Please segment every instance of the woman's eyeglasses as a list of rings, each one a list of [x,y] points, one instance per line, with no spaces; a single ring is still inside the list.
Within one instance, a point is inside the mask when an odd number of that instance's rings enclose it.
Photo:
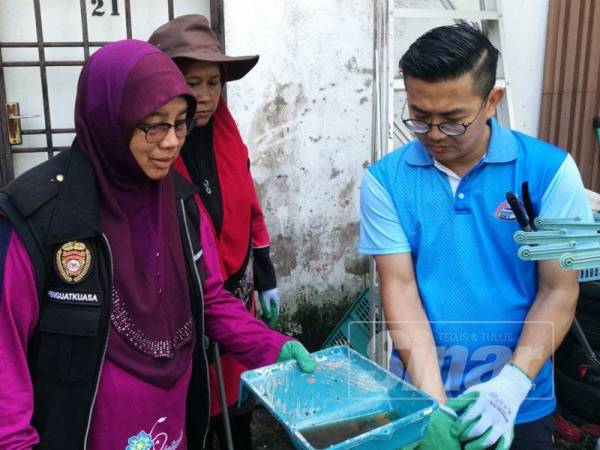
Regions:
[[[194,125],[194,119],[192,117],[176,121],[172,124],[168,123],[148,124],[141,123],[136,127],[144,132],[146,141],[149,143],[157,143],[164,139],[169,132],[170,128],[174,128],[175,135],[179,138],[184,138],[192,129]]]

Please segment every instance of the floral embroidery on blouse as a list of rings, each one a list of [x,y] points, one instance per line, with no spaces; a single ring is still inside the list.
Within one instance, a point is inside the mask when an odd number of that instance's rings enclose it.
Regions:
[[[154,429],[168,419],[165,417],[160,417],[154,424],[148,433],[142,430],[138,434],[127,439],[127,446],[125,450],[177,450],[183,441],[183,430],[181,430],[177,439],[174,439],[168,446],[169,436],[164,432],[158,432],[154,435]]]
[[[168,440],[169,440],[168,435],[164,432],[157,432],[155,435],[155,428],[166,421],[167,417],[160,417],[154,424],[150,430],[150,432],[140,431],[137,435],[133,436],[128,439],[128,444],[125,450],[174,450],[178,449],[183,440],[183,430],[181,430],[178,438],[174,440],[167,446]]]
[[[128,438],[128,445],[125,450],[149,450],[153,449],[154,445],[154,441],[151,435],[150,435],[144,431],[141,431],[135,436]]]

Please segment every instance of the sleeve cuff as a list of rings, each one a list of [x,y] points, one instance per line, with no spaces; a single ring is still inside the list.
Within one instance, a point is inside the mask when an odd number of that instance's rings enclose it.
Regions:
[[[266,247],[254,248],[253,251],[253,266],[255,290],[262,291],[275,288],[277,286],[275,269],[269,253],[270,246],[264,246]]]

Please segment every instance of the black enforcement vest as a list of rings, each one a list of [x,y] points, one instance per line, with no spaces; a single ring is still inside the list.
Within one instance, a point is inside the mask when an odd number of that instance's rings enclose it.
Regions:
[[[40,435],[39,450],[85,450],[101,370],[106,351],[111,309],[112,264],[109,244],[100,227],[100,216],[93,168],[74,142],[71,149],[30,170],[0,190],[0,208],[23,241],[34,266],[40,305],[38,326],[28,346],[29,367],[34,391],[34,407],[32,423]],[[208,372],[203,334],[204,326],[202,284],[203,280],[198,209],[193,197],[197,189],[172,170],[171,175],[175,188],[178,215],[197,339],[194,351],[192,376],[188,393],[186,424],[188,448],[199,449],[204,446],[209,418]],[[61,255],[74,249],[80,253],[82,265],[88,264],[84,277],[78,279],[76,270],[69,272],[70,267],[61,267]]]

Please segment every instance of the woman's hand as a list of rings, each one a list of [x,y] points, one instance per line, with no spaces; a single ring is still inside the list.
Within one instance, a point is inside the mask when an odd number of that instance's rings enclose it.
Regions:
[[[314,371],[316,367],[316,363],[310,354],[300,342],[296,341],[288,341],[282,346],[281,351],[276,361],[276,362],[280,362],[292,359],[296,360],[301,370],[309,373]]]

